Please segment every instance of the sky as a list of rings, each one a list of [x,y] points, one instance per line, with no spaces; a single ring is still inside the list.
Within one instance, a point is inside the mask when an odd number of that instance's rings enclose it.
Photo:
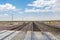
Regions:
[[[28,21],[37,21],[50,20],[60,20],[60,0],[0,0],[0,21],[12,21],[12,17],[13,15],[13,20],[16,21],[21,21],[19,20]]]

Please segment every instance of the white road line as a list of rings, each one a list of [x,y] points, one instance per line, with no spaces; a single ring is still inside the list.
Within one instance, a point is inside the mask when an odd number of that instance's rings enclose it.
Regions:
[[[21,31],[17,31],[8,37],[3,40],[10,40]]]
[[[24,39],[25,40],[31,40],[31,31],[27,31],[27,33]]]
[[[14,31],[8,31],[0,35],[0,39],[1,39],[13,32]]]

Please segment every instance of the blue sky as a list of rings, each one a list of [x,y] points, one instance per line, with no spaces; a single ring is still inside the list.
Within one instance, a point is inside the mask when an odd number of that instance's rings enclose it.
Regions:
[[[36,20],[42,20],[40,21],[45,20],[60,20],[60,1],[59,3],[60,0],[0,0],[0,21],[9,21],[10,20],[11,22],[12,17],[12,13],[14,17],[13,16],[14,20],[27,20],[25,21],[29,20],[27,21]]]
[[[33,1],[35,0],[0,0],[0,4],[4,4],[9,3],[15,6],[20,9],[22,8],[23,9],[27,7],[27,4],[32,2]]]

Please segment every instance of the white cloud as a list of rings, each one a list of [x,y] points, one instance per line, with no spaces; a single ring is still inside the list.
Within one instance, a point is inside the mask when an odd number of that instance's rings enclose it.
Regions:
[[[5,3],[7,4],[0,4],[0,11],[4,12],[3,11],[15,10],[16,8],[16,7],[9,3]]]
[[[31,7],[32,5],[32,8],[31,9],[27,8],[29,9],[25,9],[25,12],[49,12],[60,13],[60,0],[36,0],[31,3],[27,4],[27,6]]]
[[[60,13],[60,0],[56,0],[55,5],[52,9],[52,11],[56,13]]]
[[[48,15],[36,16],[27,16],[29,17],[25,16],[24,18],[19,17],[16,19],[15,20],[27,21],[38,21],[49,20],[60,20],[60,14],[55,14],[55,13],[52,15]]]
[[[30,10],[29,8],[24,10],[26,11],[24,12],[48,12],[52,11],[52,9],[55,5],[56,0],[36,0],[31,3],[26,5],[30,7],[32,6],[32,8]]]
[[[15,21],[17,18],[15,18],[15,17],[17,17],[18,15],[23,14],[23,11],[21,9],[16,8],[17,7],[9,3],[5,3],[5,4],[0,4],[0,12],[1,14],[0,14],[0,20],[10,20],[11,21],[12,20],[12,14],[15,14],[13,15],[14,17],[13,18]],[[15,16],[15,15],[17,15]],[[15,19],[14,18],[15,18]]]
[[[26,5],[28,6],[39,7],[43,7],[49,5],[47,6],[51,6],[52,4],[52,7],[55,2],[55,0],[37,0],[35,1],[34,1],[30,4]]]
[[[0,14],[0,17],[8,17],[9,15],[5,13],[6,14]]]
[[[17,9],[16,6],[13,5],[9,3],[4,3],[6,4],[0,4],[0,12],[4,12],[8,13],[13,12],[13,13],[22,14],[24,12],[20,9]]]
[[[25,17],[21,20],[26,21],[36,21],[40,20],[39,17],[33,16],[27,16],[29,17]]]
[[[25,12],[30,12],[39,13],[44,12],[42,13],[47,12],[51,12],[51,10],[47,10],[46,8],[46,10],[34,9],[25,9]]]

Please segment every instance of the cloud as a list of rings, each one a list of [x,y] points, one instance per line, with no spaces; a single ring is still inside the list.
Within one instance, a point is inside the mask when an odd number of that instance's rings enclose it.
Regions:
[[[38,12],[36,13],[41,12],[52,12],[52,9],[55,5],[56,0],[36,0],[31,3],[27,4],[28,7],[33,7],[29,9],[30,8],[25,9],[25,12]]]
[[[27,16],[29,17],[25,16],[23,17],[25,18],[21,18],[21,16],[14,20],[16,20],[27,21],[39,21],[50,20],[60,20],[60,14],[52,13],[51,14],[49,13],[45,14],[47,15],[43,14],[45,15],[35,16]]]
[[[52,9],[53,12],[56,13],[60,13],[60,0],[56,0],[55,5]]]
[[[6,14],[0,14],[0,17],[8,17],[9,15],[5,13]]]
[[[49,7],[53,6],[54,2],[55,4],[55,0],[35,0],[37,1],[33,1],[31,4],[27,4],[27,6],[39,7],[42,7],[47,6]]]
[[[24,12],[20,9],[16,8],[16,6],[13,6],[15,5],[8,3],[4,3],[6,4],[0,4],[0,13],[8,13],[13,14],[11,13],[16,14],[22,14]]]
[[[23,11],[28,13],[28,12],[32,13],[31,12],[35,13],[39,13],[44,12],[42,13],[47,12],[51,12],[51,10],[47,10],[46,8],[46,10],[34,9],[25,9],[25,11]]]
[[[9,3],[5,3],[7,4],[0,4],[0,12],[12,10],[15,10],[16,8],[16,7]]]
[[[15,19],[16,16],[17,17],[17,15],[23,14],[23,11],[22,10],[17,8],[17,7],[10,3],[6,3],[4,4],[0,4],[0,20],[10,20],[11,22],[12,18],[12,13]],[[16,18],[16,19],[17,19],[17,18]]]
[[[28,7],[33,7],[29,9],[30,8],[25,9],[25,12],[38,12],[36,13],[41,12],[51,12],[56,13],[60,13],[60,0],[36,0],[31,3],[27,4]]]
[[[38,21],[39,19],[39,17],[33,16],[27,16],[29,17],[25,17],[21,20],[26,21]]]

